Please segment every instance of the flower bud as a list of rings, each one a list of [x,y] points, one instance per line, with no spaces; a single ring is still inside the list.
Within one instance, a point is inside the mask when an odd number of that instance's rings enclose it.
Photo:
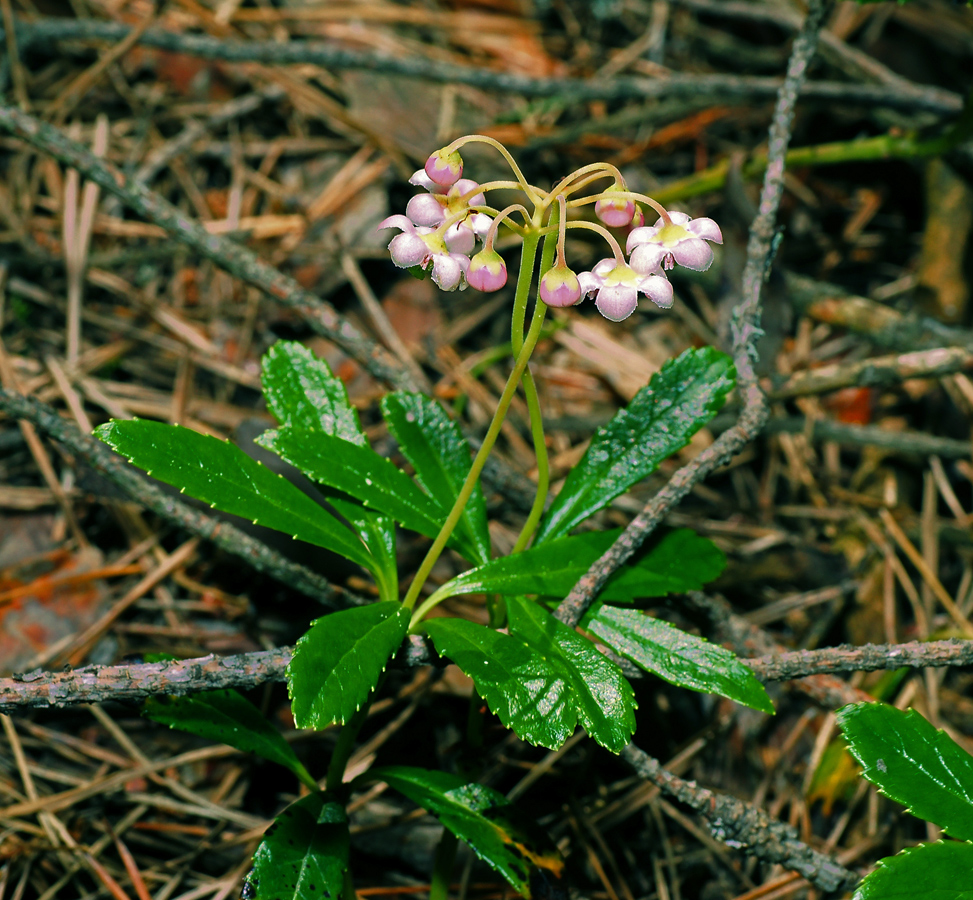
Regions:
[[[440,200],[438,195],[431,193],[414,195],[408,202],[406,209],[406,215],[415,225],[434,227],[438,226],[444,221],[445,215],[444,205]]]
[[[610,227],[623,227],[628,225],[632,222],[636,212],[636,206],[633,200],[623,197],[605,197],[595,202],[595,213],[600,220]],[[624,189],[616,185],[609,189],[604,193],[622,192]]]
[[[549,306],[558,307],[566,307],[576,305],[581,302],[583,296],[580,283],[576,274],[566,266],[555,266],[547,271],[540,280],[539,295],[542,301]]]
[[[456,183],[461,178],[463,170],[463,161],[459,151],[454,151],[447,153],[443,150],[438,150],[429,156],[424,166],[425,172],[429,179],[439,186],[448,188]]]
[[[477,290],[484,292],[493,292],[498,290],[506,284],[507,278],[507,272],[505,264],[501,256],[494,250],[485,248],[471,258],[469,268],[466,274],[467,283]]]

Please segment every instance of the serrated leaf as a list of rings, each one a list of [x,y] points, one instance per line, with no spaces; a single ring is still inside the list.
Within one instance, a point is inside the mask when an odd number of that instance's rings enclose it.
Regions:
[[[314,481],[345,492],[358,499],[368,508],[390,516],[402,526],[433,538],[438,534],[447,514],[436,501],[423,492],[410,478],[390,461],[366,447],[359,447],[335,437],[307,429],[284,428],[265,433],[256,441],[298,468]],[[455,546],[468,558],[473,558],[473,552],[466,547],[461,536],[454,533],[449,545]]]
[[[639,611],[601,605],[594,614],[582,622],[582,626],[603,640],[606,644],[644,669],[675,685],[701,692],[718,694],[763,712],[774,713],[774,708],[763,686],[754,675],[732,652]]]
[[[923,844],[879,861],[878,867],[861,882],[854,895],[854,900],[973,900],[973,845],[967,843],[940,842],[932,844]]]
[[[138,419],[111,421],[95,429],[95,435],[150,475],[214,507],[335,552],[371,570],[374,564],[364,545],[353,532],[288,481],[228,442],[179,426]]]
[[[354,501],[341,497],[329,496],[328,501],[337,513],[350,523],[365,545],[374,562],[372,570],[381,601],[398,601],[398,564],[396,552],[395,522],[390,517],[381,515],[366,509]]]
[[[268,408],[281,425],[316,430],[362,446],[367,446],[367,439],[361,428],[357,412],[350,402],[343,382],[333,374],[326,361],[319,359],[307,348],[296,342],[278,341],[263,355],[261,381]]]
[[[472,679],[480,695],[505,726],[513,730],[523,741],[557,750],[576,729],[577,713],[556,670],[522,639],[458,618],[436,618],[423,622],[423,627],[432,639],[439,655],[447,657]]]
[[[951,836],[963,840],[973,839],[973,758],[944,732],[936,729],[915,710],[902,711],[883,703],[861,703],[847,706],[838,711],[837,719],[852,753],[864,768],[863,775],[889,797],[905,805],[912,814],[938,824]]]
[[[424,769],[397,766],[380,768],[369,773],[369,780],[384,781],[440,820],[446,828],[470,846],[477,855],[505,878],[517,892],[529,900],[536,891],[543,896],[551,896],[553,887],[561,880],[564,861],[549,838],[519,814],[513,804],[498,792],[486,786],[467,782],[458,776]],[[542,885],[547,888],[546,892],[536,890]]]
[[[347,816],[343,805],[324,794],[315,792],[295,802],[280,814],[266,832],[253,857],[253,868],[245,880],[249,888],[244,894],[254,900],[337,900],[343,896],[350,844]]]
[[[541,653],[555,670],[564,684],[581,723],[595,741],[615,753],[619,753],[627,744],[635,730],[635,708],[634,691],[619,667],[597,650],[593,643],[555,618],[547,610],[523,598],[513,597],[507,599],[508,624],[512,635],[525,639],[532,649]]]
[[[297,643],[286,673],[294,718],[298,727],[321,729],[335,723],[344,724],[361,706],[377,683],[389,659],[401,645],[409,626],[410,612],[397,602],[387,601],[332,613],[314,621],[309,630]]]
[[[561,536],[655,470],[664,459],[686,446],[693,435],[717,413],[735,382],[735,370],[731,358],[711,347],[689,350],[666,363],[645,388],[641,389],[625,409],[620,411],[608,424],[597,431],[582,460],[569,474],[561,490],[545,514],[534,541],[535,546]]]
[[[511,556],[501,557],[462,573],[437,589],[431,599],[441,599],[463,593],[499,593],[507,595],[535,594],[563,598],[578,580],[615,541],[622,530],[585,533],[558,539]],[[711,541],[696,534],[689,529],[680,529],[666,534],[633,565],[618,569],[599,594],[601,601],[628,601],[641,597],[657,597],[700,589],[705,583],[718,577],[725,566],[725,556]]]
[[[457,425],[435,400],[418,393],[394,392],[385,395],[381,402],[382,413],[403,454],[413,466],[417,482],[446,512],[452,508],[470,470],[472,461],[469,446]],[[463,544],[477,553],[471,560],[482,564],[490,559],[491,545],[484,498],[478,481],[457,525],[457,530],[463,537]]]
[[[254,705],[234,690],[219,690],[182,697],[162,695],[150,697],[144,702],[143,715],[170,727],[234,747],[245,752],[251,752],[289,769],[307,786],[316,788],[316,782],[299,760],[290,746]]]

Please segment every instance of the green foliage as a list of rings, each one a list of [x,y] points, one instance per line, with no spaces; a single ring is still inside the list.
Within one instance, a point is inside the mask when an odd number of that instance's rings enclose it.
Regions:
[[[516,555],[499,558],[465,572],[440,587],[430,598],[443,599],[457,594],[483,592],[510,595],[532,594],[563,598],[588,569],[615,542],[621,529],[601,532],[590,532],[558,539],[526,550]],[[601,601],[630,601],[636,598],[658,597],[700,589],[705,583],[719,576],[725,566],[725,556],[712,542],[687,529],[680,529],[667,534],[633,565],[617,570],[598,596]]]
[[[902,711],[882,703],[861,703],[843,707],[836,716],[852,754],[863,766],[863,775],[888,796],[907,806],[910,813],[940,825],[949,834],[964,841],[920,845],[880,861],[878,868],[863,880],[855,895],[855,900],[914,900],[921,897],[931,900],[964,900],[973,896],[973,844],[968,843],[973,836],[973,758],[943,732],[936,729],[914,710]]]
[[[375,566],[374,560],[354,533],[288,481],[228,442],[176,425],[134,419],[112,421],[97,428],[94,434],[148,474],[222,510],[335,552],[372,571]]]
[[[422,394],[398,392],[385,395],[381,402],[382,411],[390,431],[399,443],[401,451],[413,466],[418,484],[447,512],[453,507],[471,467],[470,449],[456,422],[450,419],[438,403]],[[457,528],[463,545],[476,554],[469,559],[484,564],[490,559],[490,542],[485,503],[481,487],[478,482],[466,505]]]
[[[843,707],[838,714],[838,721],[852,754],[862,764],[864,777],[879,787],[883,793],[906,806],[913,815],[934,822],[953,837],[963,840],[973,840],[973,758],[944,732],[936,729],[915,710],[902,711],[882,703],[861,703]]]
[[[625,746],[635,729],[633,690],[619,669],[589,641],[554,618],[546,610],[522,598],[511,597],[507,602],[510,635],[463,620],[438,618],[423,623],[441,656],[449,656],[473,681],[478,691],[501,721],[525,741],[557,750],[581,723],[596,742],[617,753]]]
[[[315,792],[295,802],[280,814],[266,832],[253,857],[253,868],[247,877],[244,895],[256,900],[337,900],[343,896],[348,863],[350,842],[347,817],[343,805],[326,794]]]
[[[518,815],[515,808],[503,795],[488,787],[445,773],[410,767],[386,767],[368,772],[368,780],[385,782],[436,817],[455,835],[468,843],[476,855],[504,877],[515,890],[529,900],[538,884],[542,883],[549,891],[542,896],[551,896],[550,884],[560,881],[564,862],[549,838]]]
[[[299,728],[324,728],[334,723],[344,724],[362,706],[377,683],[390,657],[402,643],[409,625],[409,611],[392,600],[336,612],[318,619],[296,645],[293,657],[287,668],[288,687],[295,721]]]
[[[748,668],[731,651],[685,632],[670,624],[653,618],[638,611],[602,605],[581,624],[612,648],[645,669],[673,684],[693,690],[721,695],[758,710],[773,714],[774,708],[763,686]]]
[[[708,347],[688,350],[666,363],[645,388],[639,391],[627,407],[596,433],[580,463],[569,474],[561,490],[545,514],[534,541],[535,545],[560,537],[654,471],[664,459],[686,446],[694,434],[718,412],[735,383],[735,367],[727,355]]]
[[[164,695],[147,698],[143,710],[143,715],[162,724],[221,743],[227,744],[245,752],[251,752],[290,769],[307,787],[316,788],[316,782],[296,756],[292,749],[255,706],[234,690],[220,690],[183,697],[171,697]]]

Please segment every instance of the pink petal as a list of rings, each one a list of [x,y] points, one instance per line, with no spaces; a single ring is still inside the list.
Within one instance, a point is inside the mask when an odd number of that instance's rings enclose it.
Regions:
[[[637,245],[655,241],[661,227],[657,226],[643,226],[635,228],[629,233],[626,243],[626,252],[630,254]]]
[[[434,193],[439,191],[440,187],[428,177],[424,169],[419,169],[409,178],[409,183],[418,186],[422,187]]]
[[[631,268],[639,274],[646,275],[652,274],[658,269],[667,253],[666,249],[661,244],[647,243],[638,245],[631,254],[630,263]]]
[[[685,226],[688,231],[697,237],[706,240],[719,244],[723,243],[721,231],[717,223],[710,218],[702,217],[692,220],[689,224]]]
[[[449,291],[457,290],[463,275],[463,270],[453,255],[437,254],[433,256],[432,279],[442,290]]]
[[[405,232],[415,233],[415,228],[413,222],[404,215],[398,214],[388,217],[378,224],[375,230],[381,230],[392,227],[396,227]]]
[[[443,236],[447,248],[451,253],[468,254],[473,250],[475,243],[475,236],[473,231],[466,223],[461,221],[447,228]]]
[[[591,270],[593,274],[603,279],[609,273],[615,269],[619,262],[613,258],[607,258],[599,261]]]
[[[579,304],[585,296],[578,276],[565,267],[550,269],[540,281],[539,294],[542,301],[547,305],[561,308]]]
[[[444,208],[435,194],[428,193],[413,196],[408,202],[406,210],[407,217],[416,225],[427,226],[439,226],[445,218]]]
[[[578,279],[581,291],[582,299],[600,289],[604,281],[603,277],[592,271],[578,273]]]
[[[635,213],[635,205],[633,201],[625,200],[602,199],[595,203],[595,213],[600,220],[610,227],[622,227],[631,223]]]
[[[673,257],[678,264],[697,271],[705,271],[709,268],[713,261],[714,254],[709,244],[698,238],[690,238],[679,241],[671,251]]]
[[[424,264],[429,255],[429,248],[418,234],[404,232],[394,237],[388,246],[393,263],[400,268],[410,268],[417,265]]]
[[[672,222],[679,225],[685,226],[692,221],[691,217],[687,214],[683,212],[670,210],[669,215]]]
[[[661,308],[667,309],[673,305],[673,290],[669,281],[661,275],[648,275],[641,280],[639,288],[649,299]]]
[[[619,322],[627,318],[636,310],[638,302],[638,293],[635,288],[624,285],[619,285],[608,287],[603,287],[596,296],[595,304],[599,312],[606,318],[612,321]]]
[[[473,206],[484,205],[486,201],[483,193],[478,191],[480,185],[474,180],[460,178],[450,190],[450,195],[459,198],[471,194],[466,200],[467,205]],[[477,190],[477,193],[470,193]]]
[[[482,213],[473,213],[466,219],[467,223],[478,237],[483,238],[489,230],[493,220],[490,216]]]

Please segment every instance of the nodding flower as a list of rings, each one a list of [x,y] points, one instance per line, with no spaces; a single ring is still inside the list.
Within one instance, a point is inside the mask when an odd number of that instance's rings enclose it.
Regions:
[[[623,196],[615,197],[607,196],[595,202],[595,214],[605,224],[611,227],[623,227],[631,224],[636,213],[636,204],[633,200]],[[625,191],[624,187],[617,185],[605,190],[606,194]]]
[[[618,322],[627,318],[637,309],[639,292],[643,294],[661,308],[670,308],[673,302],[673,291],[670,283],[660,271],[642,275],[628,265],[613,258],[606,258],[597,263],[591,271],[581,273],[578,278],[584,297],[594,292],[596,309],[607,319]]]
[[[379,230],[392,227],[400,228],[401,233],[393,238],[388,246],[394,264],[402,269],[418,267],[424,270],[431,268],[432,279],[442,290],[451,291],[466,288],[465,276],[471,261],[463,254],[450,250],[445,239],[430,228],[418,227],[404,215],[392,215],[378,225]]]
[[[431,181],[442,187],[448,187],[453,185],[462,177],[463,169],[463,159],[458,151],[447,152],[445,148],[436,151],[429,156],[424,166],[424,170]]]
[[[722,244],[722,234],[716,222],[709,218],[693,219],[685,213],[669,211],[669,224],[660,218],[653,226],[635,228],[628,234],[626,249],[630,256],[630,264],[637,272],[649,274],[661,267],[666,270],[672,269],[676,264],[698,271],[705,271],[711,266],[714,256],[712,249],[707,242]]]
[[[576,305],[582,301],[583,295],[578,275],[564,264],[549,269],[540,280],[539,295],[542,301],[549,306],[558,307],[566,307]]]

